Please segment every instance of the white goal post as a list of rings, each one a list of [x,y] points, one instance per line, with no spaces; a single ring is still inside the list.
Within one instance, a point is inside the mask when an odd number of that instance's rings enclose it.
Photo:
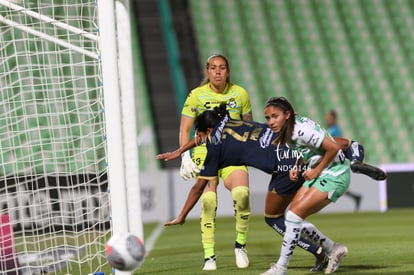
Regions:
[[[74,274],[85,275],[97,272],[114,273],[105,258],[105,243],[113,233],[130,232],[143,239],[140,193],[136,121],[129,10],[128,1],[114,0],[44,0],[40,1],[0,0],[0,274]],[[116,274],[131,274],[117,271]]]

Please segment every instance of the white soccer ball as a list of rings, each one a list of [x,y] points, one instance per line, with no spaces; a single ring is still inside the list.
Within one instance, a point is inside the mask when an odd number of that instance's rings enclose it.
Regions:
[[[105,251],[106,249],[106,258],[107,260],[113,268],[123,271],[132,271],[139,267],[143,260],[145,255],[145,246],[140,238],[130,233],[124,233],[122,234],[116,234],[111,237],[106,244]]]

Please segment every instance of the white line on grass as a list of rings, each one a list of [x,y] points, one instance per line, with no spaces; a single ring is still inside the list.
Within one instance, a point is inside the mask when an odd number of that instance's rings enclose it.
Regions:
[[[159,236],[162,232],[164,228],[164,227],[163,223],[159,223],[157,227],[153,230],[151,234],[145,241],[145,245],[146,255],[150,254],[149,253],[152,249],[155,244],[155,243]]]

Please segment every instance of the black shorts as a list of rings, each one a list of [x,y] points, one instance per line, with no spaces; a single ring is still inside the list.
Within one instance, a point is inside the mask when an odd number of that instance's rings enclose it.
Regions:
[[[282,196],[286,196],[290,195],[295,194],[305,181],[300,172],[299,176],[298,181],[295,182],[290,180],[289,176],[289,172],[278,172],[272,174],[272,177],[268,187],[268,191],[271,192],[273,191]]]

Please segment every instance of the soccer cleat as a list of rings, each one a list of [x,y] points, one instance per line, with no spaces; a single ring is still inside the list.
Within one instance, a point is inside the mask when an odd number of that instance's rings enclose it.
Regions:
[[[310,270],[312,272],[318,272],[322,271],[327,267],[329,260],[329,259],[325,252],[323,250],[322,253],[320,255],[316,256],[315,264],[314,265]]]
[[[247,250],[243,247],[241,248],[236,248],[234,249],[235,253],[236,260],[236,264],[238,268],[247,268],[249,265],[249,260],[247,254]]]
[[[339,268],[342,258],[346,256],[348,252],[348,250],[346,246],[339,244],[335,244],[333,249],[329,255],[329,261],[325,271],[325,274],[333,273],[334,272]]]
[[[211,257],[205,259],[203,270],[207,271],[211,270],[215,270],[217,269],[216,262],[216,258],[215,256],[211,256]]]
[[[272,265],[271,265],[270,269],[263,273],[260,274],[262,275],[287,275],[287,267],[280,266],[276,263]]]
[[[350,165],[351,169],[354,173],[359,173],[364,174],[370,177],[375,180],[382,180],[386,179],[387,176],[385,172],[379,168],[376,167],[362,162],[358,160],[353,160]]]

